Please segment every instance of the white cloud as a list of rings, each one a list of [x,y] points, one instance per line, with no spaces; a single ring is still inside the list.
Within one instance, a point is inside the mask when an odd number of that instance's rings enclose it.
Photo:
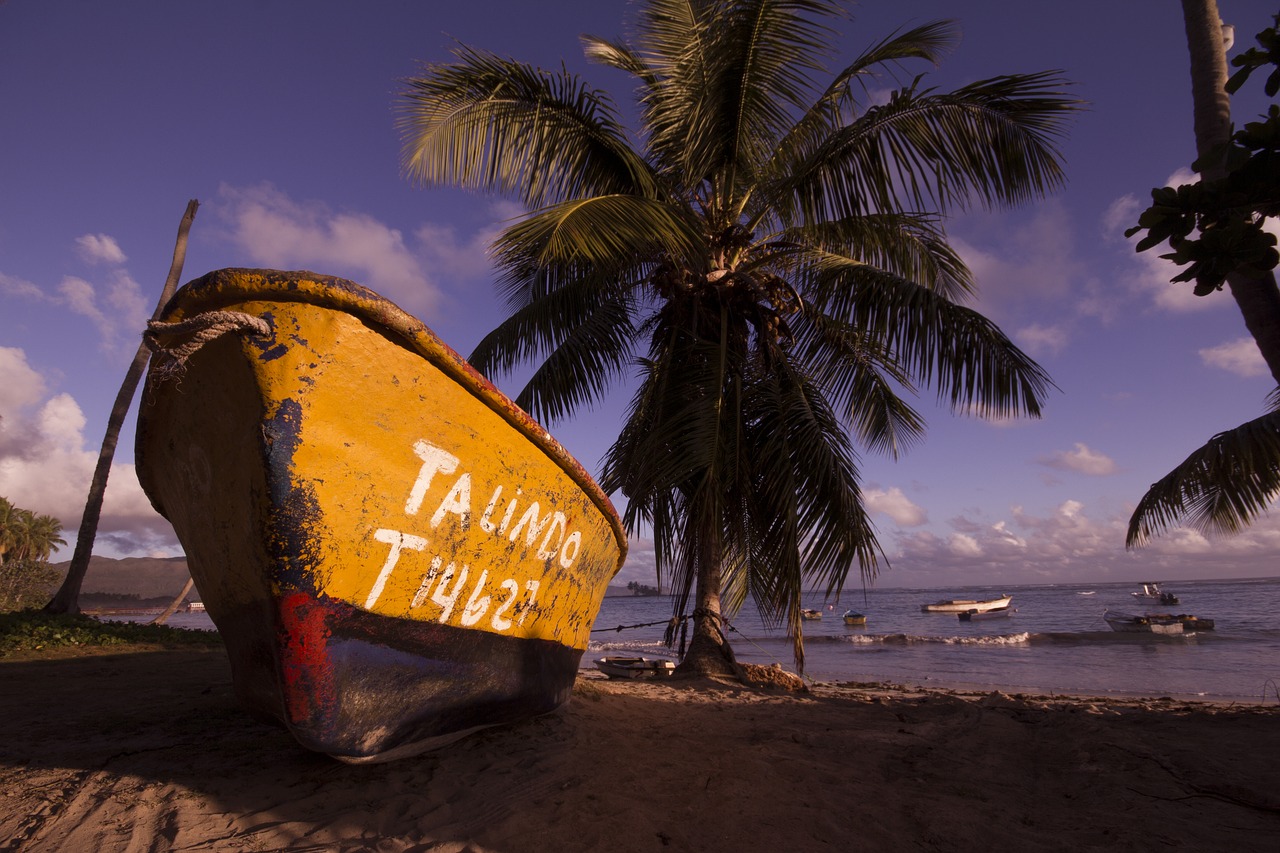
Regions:
[[[1234,536],[1207,537],[1191,529],[1176,528],[1154,538],[1144,547],[1128,551],[1124,545],[1128,522],[1128,511],[1096,519],[1082,501],[1065,500],[1044,516],[1036,516],[1017,506],[1011,508],[1011,518],[993,523],[965,516],[949,520],[950,531],[942,535],[926,528],[897,536],[890,554],[891,568],[881,575],[880,583],[887,586],[928,586],[1014,583],[1135,581],[1151,578],[1180,579],[1274,576],[1274,556],[1280,548],[1280,506],[1274,503],[1268,513]]]
[[[24,351],[17,348],[0,346],[0,375],[5,379],[0,384],[0,438],[4,435],[11,426],[11,420],[17,412],[38,402],[45,393],[45,382],[42,376],[28,365]]]
[[[983,550],[976,539],[969,534],[955,533],[948,539],[948,550],[955,556],[963,558],[975,558],[983,556]]]
[[[103,348],[109,351],[135,351],[149,316],[140,285],[124,270],[117,270],[109,276],[104,295],[99,294],[99,288],[85,279],[73,276],[66,276],[57,288],[58,301],[73,312],[90,320],[100,332]]]
[[[1253,337],[1245,337],[1213,347],[1199,350],[1199,354],[1205,364],[1245,377],[1255,377],[1269,375],[1269,370]]]
[[[13,379],[0,394],[0,494],[20,507],[59,518],[64,524],[63,538],[72,543],[77,532],[98,455],[98,448],[85,445],[86,418],[76,401],[66,393],[49,394],[45,380],[28,363],[21,349],[0,348],[0,372]],[[154,511],[140,487],[132,464],[113,464],[99,524],[95,553],[114,551],[120,555],[164,553],[179,553],[171,527]],[[57,559],[64,559],[70,554],[69,545]]]
[[[467,237],[458,234],[457,230],[452,226],[429,223],[420,226],[415,232],[415,236],[429,269],[438,274],[454,278],[473,279],[487,277],[492,271],[492,262],[489,249],[495,239],[508,222],[524,214],[526,210],[519,205],[506,201],[498,201],[489,209],[494,217],[494,224]]]
[[[653,540],[648,538],[631,538],[629,542],[628,553],[623,567],[610,584],[623,586],[632,581],[651,586],[657,585],[656,560]]]
[[[1049,200],[1035,206],[1029,219],[1022,210],[1016,214],[1000,213],[966,217],[967,239],[952,235],[951,242],[973,273],[980,296],[982,313],[1000,322],[1017,304],[1033,299],[1039,302],[1055,301],[1078,291],[1084,267],[1075,249],[1069,214],[1059,201]]]
[[[1038,357],[1048,354],[1058,354],[1065,348],[1068,342],[1068,333],[1061,325],[1049,326],[1033,324],[1018,330],[1013,337],[1020,346],[1032,355]]]
[[[1194,282],[1172,282],[1173,278],[1185,269],[1160,256],[1169,252],[1167,244],[1154,247],[1140,253],[1133,251],[1137,243],[1146,236],[1146,232],[1139,232],[1132,237],[1125,238],[1132,253],[1130,264],[1134,271],[1126,277],[1128,288],[1150,302],[1157,309],[1174,313],[1186,313],[1223,307],[1225,302],[1214,294],[1202,297],[1194,295]],[[1151,203],[1150,197],[1140,200],[1130,193],[1119,198],[1111,204],[1103,216],[1103,226],[1107,235],[1123,235],[1124,231],[1137,224],[1140,213]],[[1197,182],[1200,176],[1186,168],[1175,171],[1166,181],[1165,186],[1174,187]]]
[[[308,269],[322,274],[345,275],[391,299],[419,317],[429,312],[441,295],[420,258],[408,247],[401,232],[364,213],[336,213],[319,201],[298,203],[270,185],[237,188],[224,185],[219,192],[220,215],[230,225],[232,241],[247,252],[253,263],[280,269]]]
[[[924,509],[914,503],[896,486],[886,491],[872,488],[864,490],[863,497],[869,511],[882,513],[888,516],[899,526],[908,527],[919,526],[928,523],[928,517]]]
[[[97,305],[96,290],[90,282],[74,276],[67,276],[59,285],[57,290],[63,303],[74,312],[91,320],[101,330],[110,323]]]
[[[43,291],[36,285],[26,280],[11,276],[0,272],[0,294],[15,296],[30,299],[41,299],[45,298]]]
[[[1103,236],[1115,239],[1118,235],[1122,240],[1124,232],[1135,225],[1143,208],[1143,204],[1134,194],[1127,194],[1115,200],[1104,212],[1102,222]]]
[[[1212,303],[1194,295],[1192,283],[1174,283],[1170,280],[1181,272],[1181,268],[1160,256],[1169,251],[1167,245],[1154,247],[1140,253],[1135,250],[1138,242],[1145,236],[1145,231],[1128,238],[1123,237],[1124,231],[1136,224],[1139,214],[1147,206],[1132,195],[1126,195],[1114,201],[1103,215],[1104,233],[1111,237],[1117,235],[1125,241],[1126,251],[1130,253],[1125,263],[1130,269],[1125,275],[1127,289],[1159,309],[1177,313],[1197,311],[1212,307]]]
[[[113,237],[103,234],[86,234],[76,239],[77,252],[82,259],[91,264],[104,263],[115,265],[123,264],[127,258]]]
[[[1106,476],[1118,471],[1115,462],[1106,455],[1091,449],[1082,443],[1076,443],[1071,451],[1058,451],[1039,460],[1042,464],[1054,469],[1063,470],[1094,476]]]
[[[108,352],[134,352],[150,313],[140,286],[123,268],[108,272],[104,286],[99,286],[80,276],[65,276],[51,294],[32,282],[0,274],[0,294],[47,304],[57,305],[89,320],[99,332],[101,348]]]

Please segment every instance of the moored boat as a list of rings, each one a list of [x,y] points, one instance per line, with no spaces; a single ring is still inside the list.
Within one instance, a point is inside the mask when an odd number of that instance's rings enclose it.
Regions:
[[[846,626],[865,626],[867,623],[867,615],[850,610],[843,613],[843,621]]]
[[[343,279],[268,270],[221,270],[190,283],[176,293],[151,331],[154,354],[138,419],[137,474],[153,505],[175,528],[200,596],[226,643],[237,695],[253,713],[284,725],[303,746],[353,763],[387,760],[432,749],[482,727],[517,721],[552,710],[568,699],[604,589],[625,558],[626,537],[611,504],[585,471],[545,430],[500,393],[420,322],[371,291]]]
[[[1172,593],[1164,591],[1160,588],[1160,584],[1156,582],[1146,582],[1142,584],[1142,589],[1131,593],[1135,598],[1142,599],[1153,599],[1164,605],[1171,605],[1180,603],[1178,597]]]
[[[1012,595],[1004,595],[998,598],[985,600],[963,599],[957,599],[945,600],[920,606],[923,612],[964,613],[973,610],[980,612],[1006,607],[1011,603]]]
[[[1198,617],[1188,614],[1127,614],[1109,610],[1103,613],[1103,618],[1114,631],[1128,633],[1182,634],[1199,631],[1214,630],[1215,626],[1214,620]]]
[[[612,679],[661,678],[669,676],[674,672],[676,665],[673,661],[661,659],[653,659],[642,657],[629,657],[607,656],[595,661],[597,669]]]
[[[822,611],[817,609],[805,609],[800,612],[803,620],[822,620]]]
[[[1007,606],[1003,607],[998,607],[987,610],[972,609],[958,613],[957,616],[960,621],[981,621],[995,619],[1007,618],[1016,612],[1016,608]]]

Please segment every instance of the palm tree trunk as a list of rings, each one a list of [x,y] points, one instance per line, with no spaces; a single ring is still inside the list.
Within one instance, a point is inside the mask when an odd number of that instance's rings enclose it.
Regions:
[[[149,352],[145,344],[140,343],[117,396],[111,412],[78,533],[76,545],[67,576],[58,591],[44,609],[51,613],[79,613],[78,596],[89,564],[111,466],[122,425],[127,415],[139,382],[146,368]],[[198,207],[198,200],[191,199],[180,223],[170,271],[152,318],[157,319],[176,288],[183,267],[189,231]]]
[[[152,620],[150,624],[157,625],[163,625],[167,620],[178,608],[183,600],[191,590],[194,585],[194,579],[189,576],[181,591],[166,608],[163,612],[158,615]]]
[[[1229,140],[1231,133],[1230,99],[1224,87],[1228,77],[1222,26],[1216,0],[1181,0],[1190,57],[1195,135],[1197,156],[1201,158]],[[1227,285],[1275,381],[1280,385],[1280,293],[1274,273],[1254,278],[1233,272],[1227,278]],[[1203,172],[1203,179],[1210,180],[1222,177],[1226,170],[1220,161],[1207,161],[1208,165]]]
[[[693,635],[687,652],[677,671],[696,675],[741,676],[741,672],[725,635],[721,607],[720,541],[717,530],[705,531],[699,562],[695,593],[696,607],[693,617]]]

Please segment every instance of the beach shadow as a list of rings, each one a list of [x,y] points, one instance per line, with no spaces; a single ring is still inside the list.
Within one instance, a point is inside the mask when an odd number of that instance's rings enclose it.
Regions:
[[[251,718],[234,699],[228,662],[221,650],[104,654],[64,660],[0,661],[0,840],[10,850],[138,849],[611,851],[837,849],[855,834],[869,849],[988,849],[992,825],[1011,849],[1104,849],[1176,834],[1184,843],[1222,841],[1212,827],[1234,826],[1233,850],[1265,849],[1280,826],[1280,811],[1249,804],[1250,793],[1279,780],[1261,759],[1242,765],[1242,749],[1258,754],[1280,744],[1276,716],[1243,723],[1155,713],[1133,716],[1054,712],[1017,702],[976,703],[949,696],[802,696],[710,684],[617,684],[580,678],[568,707],[523,723],[487,730],[424,756],[378,765],[348,765],[302,749],[287,732]],[[1237,803],[1203,785],[1230,764]],[[1160,751],[1166,739],[1182,746]]]

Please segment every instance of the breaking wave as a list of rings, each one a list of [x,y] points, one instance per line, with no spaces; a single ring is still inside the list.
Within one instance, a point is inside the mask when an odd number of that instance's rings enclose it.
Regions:
[[[856,645],[872,645],[876,644],[891,645],[931,644],[984,646],[989,645],[1022,645],[1030,643],[1033,635],[1027,632],[1018,632],[1013,634],[970,636],[942,636],[914,635],[902,633],[876,634],[857,634],[829,638],[838,642],[844,642]]]

